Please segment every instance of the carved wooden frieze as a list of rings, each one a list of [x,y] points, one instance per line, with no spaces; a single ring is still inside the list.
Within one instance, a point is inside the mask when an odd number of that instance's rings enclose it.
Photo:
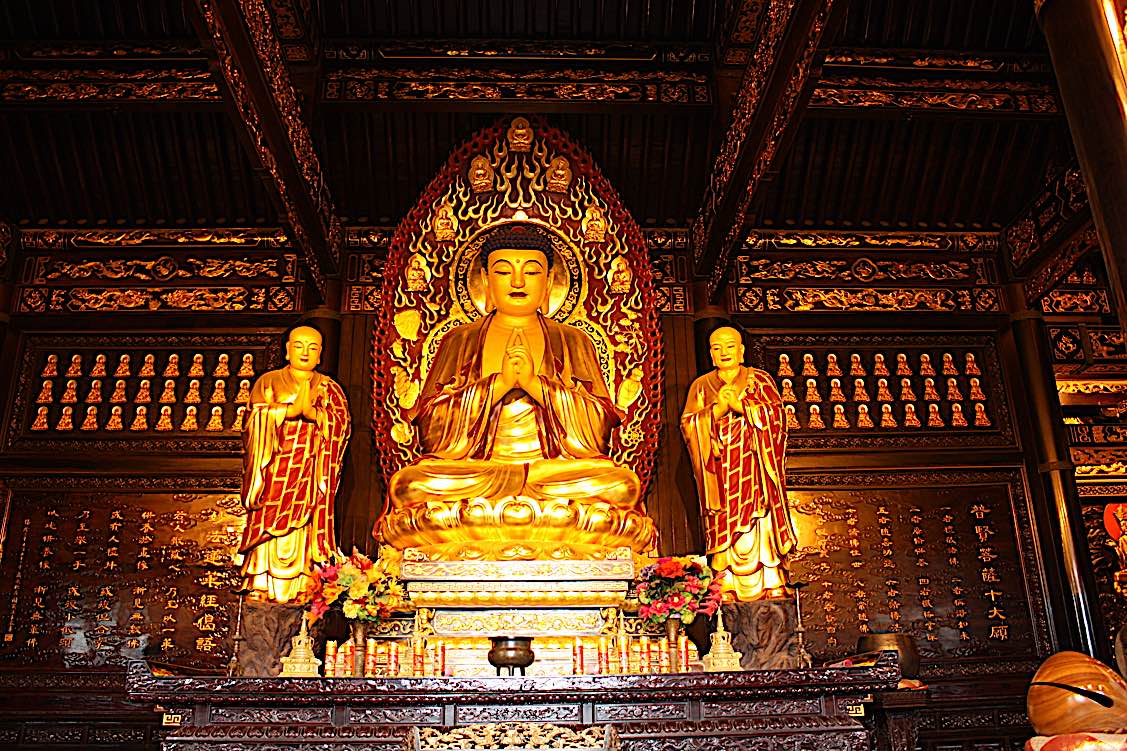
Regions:
[[[689,251],[689,239],[687,230],[647,230],[642,233],[651,257],[656,305],[661,313],[692,313],[691,285],[692,281],[691,258]]]
[[[1085,182],[1078,166],[1073,165],[1060,174],[1046,186],[1015,222],[1005,229],[1003,234],[1007,256],[1013,269],[1019,272],[1025,271],[1027,264],[1037,256],[1042,249],[1054,247],[1059,244],[1062,235],[1087,218],[1089,211]]]
[[[4,444],[11,450],[49,452],[212,453],[239,454],[243,414],[256,376],[280,365],[280,351],[275,334],[213,335],[28,336],[23,344],[19,377]]]
[[[774,376],[784,403],[792,450],[883,446],[900,448],[981,445],[1014,445],[1014,436],[993,337],[936,335],[932,336],[795,335],[756,337],[753,349],[754,363]]]

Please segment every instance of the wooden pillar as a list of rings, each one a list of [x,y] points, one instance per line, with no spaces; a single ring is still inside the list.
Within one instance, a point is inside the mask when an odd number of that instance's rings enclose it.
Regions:
[[[1058,638],[1057,648],[1078,650],[1097,657],[1107,657],[1107,644],[1100,636],[1103,632],[1095,585],[1088,560],[1086,535],[1079,503],[1072,461],[1051,365],[1052,359],[1046,327],[1041,313],[1026,308],[1022,284],[1014,283],[1007,286],[1010,315],[1009,335],[1024,382],[1024,399],[1019,408],[1024,411],[1028,426],[1023,435],[1030,473],[1037,538],[1045,571],[1049,596],[1046,604]]]
[[[1121,207],[1123,196],[1127,195],[1127,62],[1127,45],[1124,40],[1124,2],[1120,0],[1034,0],[1041,26],[1047,41],[1060,93],[1080,162],[1116,305],[1123,326],[1127,309],[1127,214]]]

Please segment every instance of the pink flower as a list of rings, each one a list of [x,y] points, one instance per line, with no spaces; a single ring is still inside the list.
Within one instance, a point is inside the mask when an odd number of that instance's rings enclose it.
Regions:
[[[680,609],[685,606],[687,600],[682,594],[673,594],[667,599],[667,603],[670,608],[676,610]]]

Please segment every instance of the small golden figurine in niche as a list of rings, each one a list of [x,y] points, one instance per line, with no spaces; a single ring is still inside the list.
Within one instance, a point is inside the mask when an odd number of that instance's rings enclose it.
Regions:
[[[976,377],[972,377],[969,381],[970,386],[969,391],[971,399],[985,401],[987,398],[981,387],[980,379]]]
[[[223,429],[223,420],[222,407],[216,406],[212,408],[210,417],[205,429],[206,431],[215,432],[221,432]]]
[[[121,406],[115,406],[111,408],[110,415],[104,430],[111,431],[119,431],[123,430],[123,411]]]
[[[893,414],[891,405],[886,403],[881,405],[881,415],[880,424],[882,428],[897,428],[898,425]]]
[[[952,377],[947,379],[947,392],[946,397],[948,401],[959,401],[963,399],[963,397],[956,378]]]
[[[856,378],[854,381],[854,385],[853,402],[867,402],[870,398],[866,388],[864,380],[861,378]]]
[[[525,117],[518,117],[513,119],[512,123],[507,131],[506,136],[510,150],[521,154],[530,150],[534,134],[529,122]]]
[[[907,403],[904,408],[905,409],[904,422],[905,427],[921,427],[921,423],[917,414],[915,405],[912,403]]]
[[[143,405],[136,407],[135,416],[130,426],[130,430],[139,432],[148,430],[148,416],[147,407]]]
[[[239,382],[238,390],[234,401],[239,404],[245,404],[249,402],[250,396],[250,381],[244,379]]]
[[[952,406],[951,425],[954,427],[967,427],[967,422],[964,414],[962,404],[955,402]]]
[[[940,395],[937,390],[934,379],[929,377],[924,380],[924,399],[927,401],[940,401],[941,399]]]
[[[883,354],[878,352],[874,356],[873,375],[884,376],[890,375],[889,371],[885,362],[885,358]]]
[[[726,326],[715,330],[708,339],[714,370],[696,379],[690,387],[680,425],[691,457],[706,528],[707,548],[714,570],[728,572],[723,586],[742,601],[785,595],[788,581],[787,559],[798,543],[788,509],[784,472],[784,461],[787,432],[784,406],[769,373],[743,365],[744,347],[740,331]],[[811,406],[811,423],[820,422]]]
[[[850,354],[850,376],[865,376],[867,373],[862,362],[861,355],[857,353]]]
[[[83,431],[96,431],[98,428],[98,414],[96,406],[88,406],[85,417],[80,429]]]
[[[919,361],[919,375],[929,376],[933,376],[936,374],[933,366],[931,362],[930,355],[926,353],[921,353]]]
[[[905,377],[901,379],[901,385],[900,400],[906,402],[917,400],[910,379]]]
[[[63,406],[60,417],[55,427],[55,430],[60,431],[68,431],[73,430],[73,407],[69,406]]]
[[[942,375],[957,375],[958,372],[954,364],[952,353],[944,353],[942,356]]]
[[[107,375],[106,368],[106,358],[105,354],[98,353],[95,358],[95,362],[91,369],[90,373],[88,375],[96,377],[104,377]]]
[[[569,189],[572,178],[572,174],[569,161],[564,156],[557,156],[551,162],[548,168],[547,177],[547,190],[551,192],[565,192]]]
[[[897,361],[896,374],[901,376],[912,375],[912,373],[906,353],[898,353],[896,357]]]
[[[825,427],[821,414],[820,406],[816,404],[811,404],[808,413],[807,427],[810,429],[824,429]]]
[[[188,389],[184,396],[183,400],[185,404],[199,404],[201,399],[200,392],[200,382],[196,379],[192,379],[189,383]]]
[[[846,397],[841,386],[840,380],[836,378],[831,380],[831,389],[829,397],[829,401],[834,402],[846,402]]]
[[[240,432],[243,430],[244,421],[244,417],[246,410],[246,406],[239,406],[236,411],[235,421],[233,423],[231,427],[232,430]]]
[[[53,353],[47,355],[48,356],[45,364],[41,372],[41,377],[56,377],[58,374],[58,355]]]
[[[172,411],[170,406],[166,405],[160,408],[158,420],[155,426],[155,430],[160,431],[170,431],[173,429],[172,416]]]
[[[98,379],[94,379],[91,383],[87,395],[85,399],[85,403],[90,404],[102,403],[102,381]]]
[[[974,403],[974,425],[980,427],[988,427],[992,425],[987,415],[985,405],[981,403]]]
[[[857,428],[874,428],[874,424],[871,417],[867,403],[858,405]]]
[[[623,294],[630,291],[632,283],[632,274],[627,260],[620,255],[611,262],[609,278],[610,287],[610,291],[615,294]]]
[[[602,208],[596,205],[591,205],[587,207],[584,218],[581,225],[584,240],[591,243],[601,243],[606,240],[607,224]]]
[[[821,397],[816,380],[813,378],[808,378],[806,382],[806,390],[805,401],[808,403],[814,403],[821,402]]]
[[[48,407],[44,406],[39,406],[37,410],[36,416],[30,428],[33,431],[40,431],[47,430],[49,426],[48,423]]]
[[[139,371],[138,375],[144,377],[152,377],[156,375],[155,370],[155,356],[151,353],[144,356],[141,370]]]
[[[887,402],[894,401],[894,398],[889,388],[887,379],[881,377],[878,381],[878,392],[877,397],[878,401]]]
[[[253,353],[245,353],[242,357],[240,368],[237,374],[239,376],[255,376]]]
[[[163,372],[163,376],[168,377],[176,377],[180,376],[179,359],[178,353],[170,354],[165,368]]]
[[[216,366],[213,371],[212,375],[215,377],[227,377],[230,375],[229,366],[229,355],[226,353],[219,353]]]
[[[964,370],[966,375],[981,375],[981,372],[976,362],[975,355],[968,351],[965,355],[965,368]]]
[[[833,353],[827,354],[826,375],[829,376],[840,376],[843,374],[838,363],[837,355]]]
[[[76,377],[82,375],[82,354],[74,354],[71,358],[70,364],[65,375],[69,377]]]
[[[147,403],[151,402],[151,382],[147,379],[142,379],[139,384],[138,389],[133,401],[136,403]]]
[[[198,408],[194,406],[188,406],[185,412],[185,416],[182,421],[179,429],[182,431],[194,431],[198,430]]]
[[[114,378],[130,377],[131,373],[131,356],[127,353],[120,355],[119,362],[114,372]]]
[[[792,368],[791,368],[789,355],[786,353],[781,353],[778,357],[779,363],[777,373],[778,376],[793,376],[795,375]]]
[[[810,353],[806,353],[802,355],[803,361],[803,365],[801,374],[804,376],[815,376],[819,375],[817,368],[814,362],[814,356]]]
[[[410,256],[405,273],[407,290],[413,292],[418,292],[425,291],[428,287],[432,276],[425,258],[419,253],[415,253]]]
[[[786,404],[785,409],[786,425],[788,429],[799,429],[800,425],[797,419],[795,406],[792,404]]]
[[[221,404],[226,403],[225,382],[221,380],[218,380],[214,383],[213,390],[209,399],[209,404]]]
[[[72,379],[67,381],[64,393],[60,399],[60,402],[64,404],[72,404],[77,402],[77,381]]]
[[[784,402],[797,402],[798,400],[793,388],[793,384],[790,378],[785,378],[782,382],[781,397]]]
[[[433,234],[436,241],[444,242],[454,240],[456,237],[458,225],[453,209],[449,204],[443,203],[438,206],[433,221]]]
[[[41,389],[36,399],[36,403],[41,404],[49,404],[53,402],[53,382],[50,378],[42,382]]]
[[[836,429],[847,429],[851,427],[849,423],[846,415],[844,406],[840,404],[835,404],[834,407],[833,414],[832,427]]]
[[[468,172],[468,178],[472,189],[475,194],[492,190],[494,186],[494,171],[488,160],[485,156],[477,155],[471,162]]]
[[[200,353],[193,354],[193,359],[188,371],[187,375],[190,376],[200,377],[205,375],[204,364],[204,356]]]
[[[945,427],[945,424],[940,413],[938,404],[934,403],[928,403],[928,416],[927,423],[928,427],[936,427],[940,428]]]
[[[175,390],[175,381],[172,379],[167,379],[165,382],[163,391],[158,401],[163,404],[168,404],[175,403],[177,400]]]

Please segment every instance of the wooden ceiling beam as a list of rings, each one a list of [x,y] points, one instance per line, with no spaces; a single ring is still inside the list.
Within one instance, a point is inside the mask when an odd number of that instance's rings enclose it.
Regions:
[[[732,117],[714,164],[701,208],[690,229],[695,273],[708,277],[708,297],[715,300],[726,277],[727,268],[734,249],[741,244],[749,228],[749,210],[757,188],[792,134],[800,111],[809,95],[809,81],[816,65],[816,56],[826,29],[845,3],[841,0],[774,0],[762,13],[732,111]]]
[[[224,84],[227,99],[251,155],[260,165],[287,218],[295,245],[303,251],[313,280],[324,296],[328,278],[337,275],[340,266],[342,231],[319,158],[314,149],[312,134],[303,116],[300,97],[288,70],[282,44],[265,0],[196,0],[187,4],[206,50]]]

